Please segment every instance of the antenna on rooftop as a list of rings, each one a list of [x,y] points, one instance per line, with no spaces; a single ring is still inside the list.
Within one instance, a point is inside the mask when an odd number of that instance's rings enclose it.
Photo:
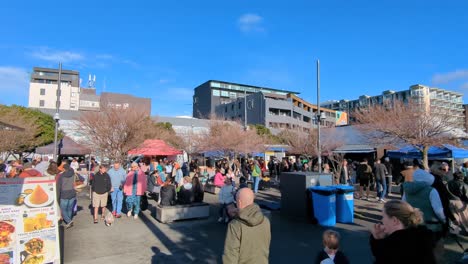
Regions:
[[[92,78],[91,74],[89,74],[88,79],[88,88],[95,88],[96,76],[95,74]]]

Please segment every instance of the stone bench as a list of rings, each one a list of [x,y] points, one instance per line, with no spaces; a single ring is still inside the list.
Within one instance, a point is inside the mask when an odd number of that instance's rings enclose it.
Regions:
[[[220,192],[221,188],[214,185],[210,183],[206,183],[204,187],[204,191],[212,194],[218,194]]]
[[[155,216],[158,221],[164,223],[171,222],[179,220],[193,219],[198,218],[205,218],[209,217],[210,211],[210,205],[207,203],[194,203],[192,204],[185,205],[163,206],[159,205],[155,206]]]

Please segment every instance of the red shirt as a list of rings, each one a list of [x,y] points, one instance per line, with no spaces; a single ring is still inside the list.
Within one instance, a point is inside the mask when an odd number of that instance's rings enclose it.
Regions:
[[[28,169],[26,170],[25,170],[19,174],[19,178],[36,177],[40,177],[43,175],[40,172],[35,169]]]

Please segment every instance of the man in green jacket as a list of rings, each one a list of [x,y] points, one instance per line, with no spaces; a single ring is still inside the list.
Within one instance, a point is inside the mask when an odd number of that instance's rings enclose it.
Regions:
[[[237,216],[230,222],[228,226],[224,249],[223,260],[223,264],[234,263],[246,263],[258,264],[269,263],[269,250],[271,238],[270,222],[262,213],[258,205],[254,203],[254,193],[248,188],[241,188],[238,193],[236,199],[238,210]]]

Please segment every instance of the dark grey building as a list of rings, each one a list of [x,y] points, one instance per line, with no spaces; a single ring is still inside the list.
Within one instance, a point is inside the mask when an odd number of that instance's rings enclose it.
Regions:
[[[269,88],[249,85],[213,80],[209,80],[194,89],[193,104],[193,117],[198,118],[208,118],[215,113],[215,108],[220,105],[226,104],[235,101],[239,98],[243,98],[244,96],[260,92],[264,94],[273,95],[285,96],[288,94],[300,94],[297,92]]]
[[[34,67],[31,76],[30,82],[34,83],[53,84],[57,84],[58,80],[58,76],[59,70],[57,69],[38,67]],[[61,83],[68,83],[70,86],[77,87],[81,86],[80,85],[79,71],[68,70],[62,70],[61,77]]]
[[[264,92],[257,92],[246,96],[246,98],[238,98],[234,101],[216,106],[215,111],[216,115],[227,120],[234,120],[249,124],[258,124],[263,125],[271,130],[275,134],[281,131],[281,129],[293,129],[308,132],[312,128],[316,126],[317,107],[292,94],[283,95],[263,93]],[[331,110],[322,108],[321,111],[324,118],[321,124],[325,126],[335,126],[336,112]],[[248,115],[245,120],[245,113]]]

